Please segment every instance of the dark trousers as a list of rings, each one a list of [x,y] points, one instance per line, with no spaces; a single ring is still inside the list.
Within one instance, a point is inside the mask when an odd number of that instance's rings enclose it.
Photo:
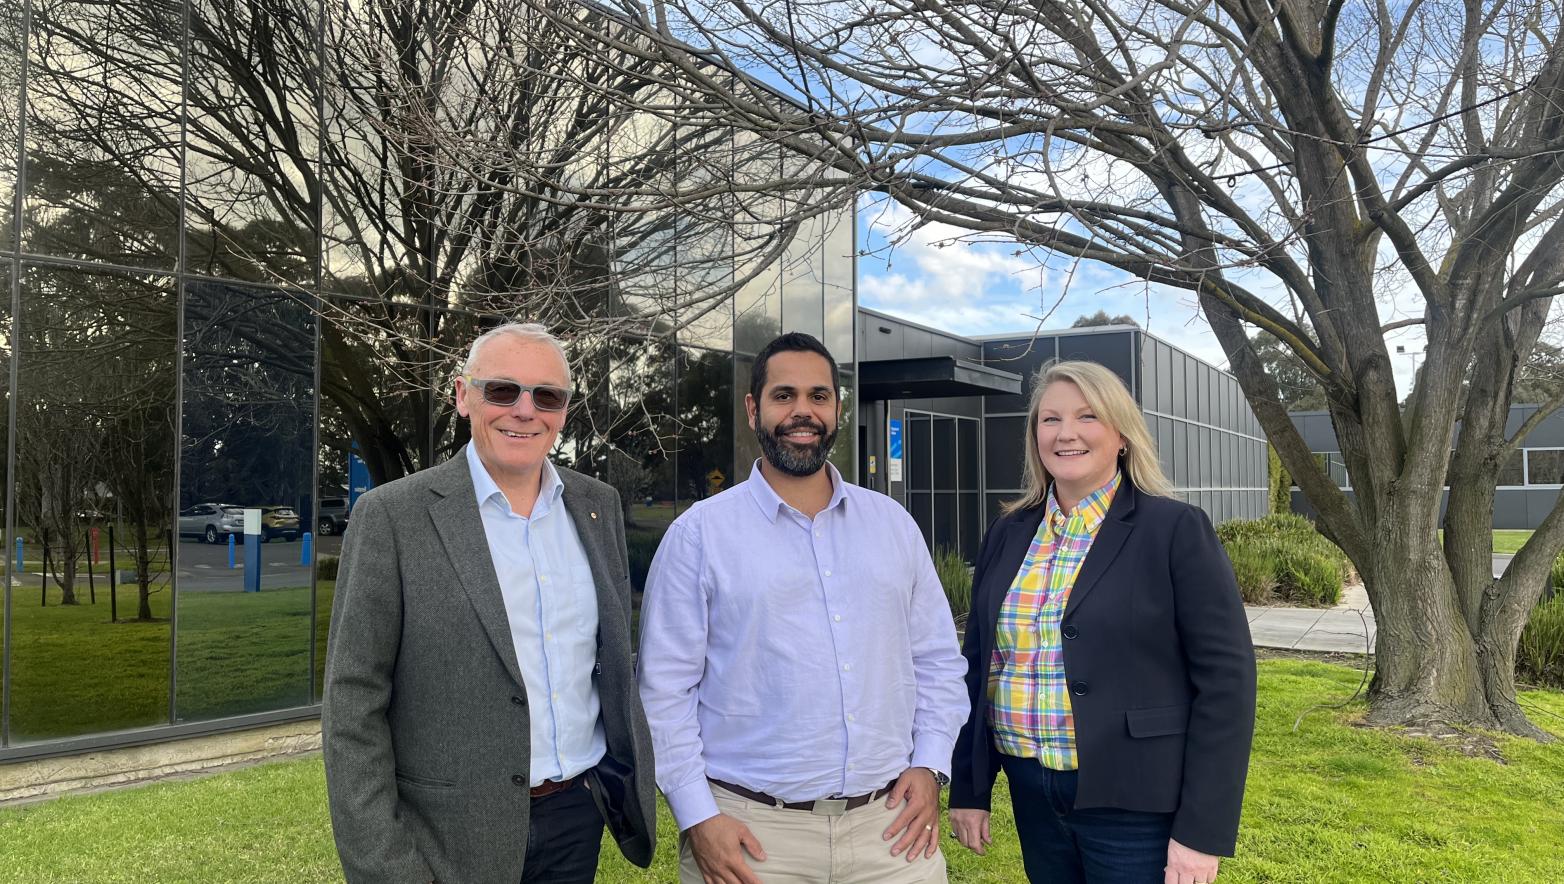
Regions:
[[[529,833],[521,884],[592,884],[595,878],[605,824],[590,791],[578,782],[575,786],[532,802],[530,810]]]
[[[1111,808],[1074,809],[1078,778],[1077,771],[1053,771],[1042,766],[1037,760],[1000,756],[1008,780],[1027,879],[1034,884],[1162,884],[1173,815]]]

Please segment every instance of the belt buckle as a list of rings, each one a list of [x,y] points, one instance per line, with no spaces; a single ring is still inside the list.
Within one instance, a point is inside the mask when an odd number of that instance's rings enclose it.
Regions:
[[[827,798],[825,799],[818,799],[813,802],[811,813],[826,816],[837,816],[846,812],[849,799],[845,798]]]

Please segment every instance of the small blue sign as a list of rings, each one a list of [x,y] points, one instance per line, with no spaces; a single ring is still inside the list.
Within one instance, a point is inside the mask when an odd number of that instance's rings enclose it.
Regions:
[[[893,460],[900,460],[902,456],[902,420],[889,420],[889,450],[888,457]]]

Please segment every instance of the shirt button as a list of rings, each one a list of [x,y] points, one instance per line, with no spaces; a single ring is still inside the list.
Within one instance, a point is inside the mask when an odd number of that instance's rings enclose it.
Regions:
[[[823,537],[822,532],[818,531],[818,530],[814,532],[814,536],[817,538]]]
[[[856,718],[854,714],[850,713],[847,716],[847,720],[850,722],[855,722]]]
[[[850,671],[851,669],[851,665],[852,664],[848,663],[843,665],[843,670],[846,671]]]
[[[841,615],[838,614],[833,616],[833,620],[836,622],[840,622],[842,619]]]
[[[511,701],[514,705],[521,706],[525,706],[525,700],[520,696],[512,696]]]
[[[552,694],[551,692],[551,699],[558,700],[559,696],[557,692],[553,692]]]
[[[828,569],[824,571],[824,576],[828,577],[832,576],[832,571]]]

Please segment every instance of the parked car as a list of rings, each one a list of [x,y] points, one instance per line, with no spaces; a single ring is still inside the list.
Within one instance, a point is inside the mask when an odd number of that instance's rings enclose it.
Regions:
[[[263,541],[268,542],[275,538],[280,537],[289,542],[296,540],[300,533],[300,521],[297,513],[292,507],[286,506],[274,505],[262,507],[262,529]]]
[[[244,508],[235,504],[205,503],[195,505],[180,512],[177,520],[180,537],[195,537],[208,543],[217,543],[228,536],[242,534],[244,523]]]
[[[347,498],[341,497],[328,497],[320,499],[317,521],[317,533],[322,536],[339,535],[344,531],[348,523],[350,506]]]

